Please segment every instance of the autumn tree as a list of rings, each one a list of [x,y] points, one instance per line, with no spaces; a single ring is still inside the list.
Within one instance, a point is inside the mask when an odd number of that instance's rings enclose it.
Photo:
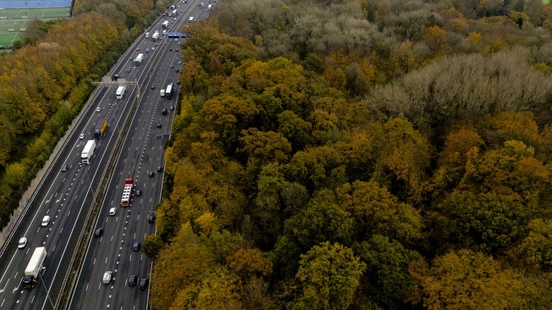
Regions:
[[[242,248],[237,251],[228,257],[228,265],[239,275],[244,279],[248,279],[254,276],[269,276],[272,272],[272,262],[267,259],[263,253],[258,249],[246,249]]]
[[[512,270],[503,269],[500,264],[491,257],[479,252],[474,252],[467,250],[462,250],[437,257],[433,262],[431,268],[423,263],[417,265],[413,264],[410,268],[411,272],[418,281],[423,297],[423,306],[429,309],[504,309],[523,305],[523,284]]]
[[[546,169],[542,162],[534,158],[534,148],[530,147],[519,141],[512,140],[504,142],[504,147],[498,150],[493,150],[482,153],[478,148],[474,148],[470,153],[466,167],[466,172],[457,188],[466,189],[478,192],[493,192],[505,195],[510,195],[522,201],[533,212],[541,212],[539,204],[539,195],[545,190],[545,186],[550,178],[550,171]]]
[[[428,179],[427,170],[430,163],[430,146],[426,138],[413,128],[411,123],[403,119],[396,118],[390,120],[383,125],[383,129],[381,143],[378,147],[377,154],[377,160],[374,173],[372,179],[390,188],[392,193],[398,196],[407,197],[407,201],[420,201]]]
[[[527,267],[538,270],[551,270],[552,266],[552,221],[550,220],[536,219],[529,222],[527,226],[528,232],[527,236],[508,253],[520,263],[522,268],[527,268]]]
[[[471,157],[471,153],[483,147],[485,143],[478,133],[472,129],[467,128],[463,128],[448,135],[445,140],[444,146],[438,157],[438,167],[433,176],[432,182],[434,197],[439,198],[439,196],[452,191],[460,182],[466,171],[466,165]]]
[[[254,102],[249,98],[240,98],[229,94],[225,94],[206,101],[202,107],[201,114],[205,119],[210,127],[214,129],[218,136],[219,141],[230,150],[237,145],[240,132],[246,129],[252,125],[256,117],[259,112]]]
[[[295,289],[297,292],[297,296],[289,305],[289,309],[346,309],[352,302],[352,298],[355,291],[359,285],[359,279],[367,266],[354,255],[352,250],[338,243],[325,242],[313,247],[306,254],[301,256],[300,266],[296,275],[297,285]]]
[[[361,240],[365,239],[374,234],[382,235],[399,241],[408,246],[416,246],[424,236],[422,232],[423,226],[423,220],[420,213],[410,205],[401,202],[386,189],[379,187],[375,182],[366,182],[356,181],[352,184],[347,183],[336,190],[340,202],[344,209],[352,214],[355,224],[356,239]]]
[[[225,268],[218,267],[210,270],[203,275],[197,282],[185,287],[177,295],[171,307],[166,309],[209,309],[213,310],[218,309],[241,309],[241,298],[240,293],[241,282],[238,276]]]

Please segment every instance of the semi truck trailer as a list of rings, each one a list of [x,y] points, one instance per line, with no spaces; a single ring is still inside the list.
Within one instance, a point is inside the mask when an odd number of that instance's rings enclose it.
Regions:
[[[95,138],[97,139],[101,139],[102,135],[103,136],[108,125],[108,124],[107,120],[104,120],[102,124],[97,128],[95,129],[94,134]]]
[[[46,258],[47,254],[45,247],[37,247],[34,252],[24,272],[24,276],[22,280],[23,287],[30,290],[30,289],[34,288],[37,282],[40,271],[43,269],[43,265]]]
[[[90,160],[94,152],[96,145],[95,140],[88,140],[82,152],[81,156],[81,160],[83,164],[89,164],[90,162]]]
[[[138,54],[138,56],[134,59],[136,66],[139,66],[142,62],[144,58],[144,54]]]
[[[117,88],[116,95],[116,99],[123,99],[124,95],[126,91],[126,87],[124,86],[120,86]]]

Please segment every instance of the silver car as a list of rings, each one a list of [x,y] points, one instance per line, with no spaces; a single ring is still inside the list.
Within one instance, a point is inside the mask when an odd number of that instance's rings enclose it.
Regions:
[[[45,227],[48,226],[50,220],[50,216],[47,215],[43,217],[41,224],[41,226]]]
[[[18,244],[18,248],[21,249],[25,248],[25,247],[27,243],[27,239],[26,237],[22,237],[21,239],[20,237]]]
[[[106,285],[110,284],[110,283],[112,279],[112,272],[110,271],[106,271],[103,276],[103,278],[102,283]]]

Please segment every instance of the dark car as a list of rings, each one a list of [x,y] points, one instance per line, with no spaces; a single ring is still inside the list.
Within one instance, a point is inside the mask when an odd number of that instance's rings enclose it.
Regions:
[[[137,196],[141,196],[142,195],[142,191],[138,189],[138,190],[135,191],[135,195]]]
[[[163,108],[161,112],[163,116],[164,115],[167,115],[168,113],[168,112],[167,108]]]
[[[138,279],[139,278],[135,275],[131,275],[128,280],[128,285],[129,287],[133,287],[137,285]]]
[[[155,90],[156,86],[155,88],[155,85],[152,85],[151,88],[151,90]]]
[[[147,215],[147,219],[150,224],[153,223],[154,223],[155,219],[155,214],[152,212]]]
[[[67,164],[63,165],[61,170],[62,172],[66,172],[68,169],[69,168]]]
[[[175,52],[178,52],[179,51],[178,47],[176,50],[175,48]]]
[[[148,287],[149,283],[149,279],[147,278],[141,278],[140,281],[139,285],[141,290],[146,290]]]
[[[179,79],[177,82],[177,85],[180,85],[181,83],[181,81]]]
[[[157,168],[157,172],[162,172],[163,170],[163,166],[158,166]]]
[[[152,176],[153,178],[155,174],[154,171],[150,171],[149,170],[148,175],[151,179]]]
[[[158,128],[162,128],[162,127],[161,123],[158,123],[156,127]]]
[[[172,48],[170,48],[170,51],[172,51]]]
[[[101,228],[98,228],[95,230],[94,235],[95,237],[99,237],[103,236],[104,230],[103,232],[103,228],[99,227]]]
[[[173,111],[174,110],[174,106],[170,106],[170,110]]]
[[[138,252],[140,249],[140,242],[136,241],[137,242],[134,242],[132,246],[132,250],[135,252]]]

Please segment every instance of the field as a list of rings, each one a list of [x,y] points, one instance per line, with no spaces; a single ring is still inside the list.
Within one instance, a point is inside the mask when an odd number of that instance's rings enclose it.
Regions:
[[[14,9],[0,8],[0,49],[5,49],[12,45],[15,40],[20,39],[26,28],[27,23],[33,19],[37,18],[45,21],[48,20],[60,18],[68,18],[70,15],[70,10],[69,6],[64,8],[34,8]]]

